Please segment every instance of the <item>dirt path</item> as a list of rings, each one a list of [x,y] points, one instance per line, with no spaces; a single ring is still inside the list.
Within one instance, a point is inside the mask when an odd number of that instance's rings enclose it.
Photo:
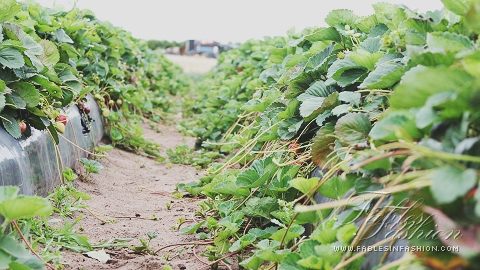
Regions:
[[[166,245],[198,241],[193,235],[185,235],[172,228],[176,226],[178,218],[184,217],[188,220],[192,220],[198,204],[198,200],[187,198],[175,199],[172,195],[177,183],[187,183],[198,179],[201,172],[190,166],[178,165],[168,166],[164,163],[156,162],[152,159],[117,149],[108,151],[108,156],[98,161],[105,167],[97,174],[91,174],[88,183],[78,181],[77,189],[92,196],[91,200],[85,201],[91,211],[96,214],[98,219],[87,210],[82,210],[83,216],[82,220],[77,224],[77,228],[84,228],[82,234],[89,238],[90,243],[95,244],[107,239],[122,238],[136,238],[130,244],[137,246],[141,244],[139,238],[148,239],[146,232],[156,232],[159,237],[151,241],[151,250],[156,250]],[[154,256],[134,254],[132,250],[127,248],[105,249],[111,258],[107,263],[103,263],[79,253],[65,252],[63,260],[66,269],[162,269],[164,265],[169,265],[174,269],[200,269],[206,267],[193,256],[192,245],[164,249]],[[158,133],[145,124],[145,137],[161,144],[164,151],[169,148],[185,143],[193,148],[194,138],[185,137],[177,132],[174,127],[157,124],[161,133]],[[195,251],[199,254],[203,247],[198,246]],[[170,210],[167,209],[167,203],[171,205]],[[151,220],[155,216],[159,220]]]
[[[170,60],[176,64],[182,67],[185,73],[190,74],[202,74],[207,73],[211,69],[217,64],[217,59],[213,58],[209,58],[201,56],[188,56],[176,55],[166,54],[165,56]]]

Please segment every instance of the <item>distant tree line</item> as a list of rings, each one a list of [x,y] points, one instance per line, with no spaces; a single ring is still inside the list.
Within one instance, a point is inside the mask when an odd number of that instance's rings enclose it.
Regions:
[[[147,43],[149,48],[153,50],[158,49],[164,49],[172,47],[180,47],[184,45],[184,42],[171,41],[163,40],[148,40]]]

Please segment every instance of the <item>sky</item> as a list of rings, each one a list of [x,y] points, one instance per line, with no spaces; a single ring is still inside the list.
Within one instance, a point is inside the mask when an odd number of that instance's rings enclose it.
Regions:
[[[349,9],[361,16],[373,14],[372,5],[382,0],[287,0],[166,0],[36,0],[40,5],[51,8],[55,5],[68,11],[74,4],[81,9],[89,9],[95,13],[98,19],[107,21],[128,31],[136,38],[176,41],[184,41],[189,39],[204,40],[213,40],[225,43],[230,42],[243,42],[249,39],[261,39],[266,36],[285,36],[287,31],[294,26],[297,33],[307,27],[326,26],[324,19],[331,10],[338,9]],[[423,12],[441,9],[443,5],[440,0],[383,0],[385,2],[396,4],[403,4],[411,9]]]

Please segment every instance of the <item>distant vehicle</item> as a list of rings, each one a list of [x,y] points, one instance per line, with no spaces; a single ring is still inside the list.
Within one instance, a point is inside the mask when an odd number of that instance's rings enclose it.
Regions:
[[[205,41],[191,40],[187,40],[185,43],[185,54],[190,55],[200,55],[205,56],[210,58],[214,58],[218,57],[222,47],[220,43],[213,41]]]

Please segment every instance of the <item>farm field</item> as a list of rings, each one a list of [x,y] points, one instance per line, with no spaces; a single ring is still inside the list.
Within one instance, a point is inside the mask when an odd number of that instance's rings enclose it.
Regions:
[[[333,10],[323,19],[327,26],[288,31],[285,35],[247,41],[220,54],[218,59],[163,54],[123,29],[98,19],[92,11],[76,9],[65,11],[47,9],[35,3],[10,0],[0,2],[0,136],[7,139],[0,142],[0,183],[13,183],[0,186],[0,270],[49,269],[262,269],[266,270],[417,269],[477,269],[480,262],[480,116],[480,66],[479,33],[480,4],[472,0],[443,0],[444,9],[422,13],[404,6],[384,2],[373,5],[373,14],[359,17],[354,10]],[[46,179],[57,184],[43,197],[27,188],[41,188]],[[91,132],[101,126],[104,138],[96,145]]]

